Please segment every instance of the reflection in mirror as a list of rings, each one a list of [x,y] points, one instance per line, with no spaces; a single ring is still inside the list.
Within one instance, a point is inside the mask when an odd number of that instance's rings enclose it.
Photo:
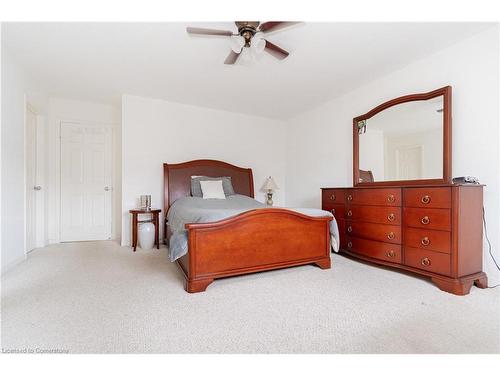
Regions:
[[[438,179],[443,178],[443,95],[424,101],[413,101],[403,103],[387,108],[369,119],[358,121],[359,143],[359,182],[371,182],[428,179]]]

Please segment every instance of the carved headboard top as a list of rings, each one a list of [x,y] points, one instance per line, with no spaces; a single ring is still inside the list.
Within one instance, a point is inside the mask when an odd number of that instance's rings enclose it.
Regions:
[[[182,163],[174,164],[163,163],[164,175],[164,214],[166,214],[170,206],[176,199],[190,195],[191,183],[191,176],[197,176],[220,177],[226,176],[231,177],[233,187],[236,193],[248,196],[254,198],[254,189],[252,169],[238,167],[225,162],[214,160],[195,160]]]

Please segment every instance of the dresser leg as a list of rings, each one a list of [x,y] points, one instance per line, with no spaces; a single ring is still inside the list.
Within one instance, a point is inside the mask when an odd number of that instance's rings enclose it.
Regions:
[[[331,261],[330,257],[329,257],[315,263],[315,264],[322,269],[330,269],[331,267]]]
[[[488,287],[488,282],[487,275],[484,273],[482,273],[479,277],[474,280],[474,284],[479,288],[484,289]]]
[[[465,295],[469,293],[473,283],[473,280],[448,279],[440,278],[434,278],[434,276],[431,280],[438,288],[444,291],[457,295]]]
[[[479,288],[487,288],[487,277],[484,272],[480,272],[480,273],[468,276],[463,277],[458,279],[448,278],[442,278],[432,277],[432,282],[442,290],[456,295],[465,295],[469,294],[471,289],[474,284]]]

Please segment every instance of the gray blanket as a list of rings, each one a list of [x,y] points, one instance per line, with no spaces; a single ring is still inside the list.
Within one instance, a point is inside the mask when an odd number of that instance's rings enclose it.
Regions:
[[[224,199],[205,199],[197,197],[184,197],[176,200],[169,209],[167,218],[172,233],[169,244],[169,257],[172,262],[186,254],[188,250],[187,232],[185,229],[185,224],[190,223],[201,223],[217,221],[234,216],[253,209],[268,208],[262,203],[249,197],[241,195],[232,195]],[[305,208],[294,208],[290,210],[314,217],[327,216],[334,217],[330,212],[317,209]],[[339,238],[338,227],[334,218],[330,223],[330,229],[332,248],[336,251],[338,250]]]

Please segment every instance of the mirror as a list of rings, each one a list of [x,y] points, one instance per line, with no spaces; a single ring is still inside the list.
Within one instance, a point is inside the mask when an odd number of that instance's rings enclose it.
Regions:
[[[354,185],[372,184],[379,184],[388,185],[392,184],[433,183],[449,183],[451,170],[450,139],[451,116],[450,118],[451,86],[428,93],[410,95],[395,99],[380,105],[364,115],[354,119]]]

